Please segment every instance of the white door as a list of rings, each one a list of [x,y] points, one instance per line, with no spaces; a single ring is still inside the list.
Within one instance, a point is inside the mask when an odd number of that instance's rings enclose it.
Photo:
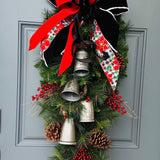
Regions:
[[[31,96],[35,94],[36,89],[39,85],[39,81],[40,79],[38,71],[33,67],[39,57],[39,47],[29,53],[28,50],[29,40],[31,36],[40,25],[43,19],[42,14],[44,8],[52,8],[46,0],[13,0],[15,1],[7,0],[1,1],[0,10],[0,21],[1,19],[0,32],[1,59],[0,66],[0,139],[0,160],[46,160],[53,154],[52,144],[44,139],[44,128],[43,121],[38,115],[38,107],[36,106],[31,110]],[[122,96],[135,111],[139,118],[135,120],[124,117],[115,123],[113,129],[109,132],[113,140],[113,147],[110,152],[111,160],[160,160],[160,137],[160,122],[159,115],[160,111],[159,102],[159,88],[160,77],[159,64],[160,56],[159,52],[160,22],[160,0],[133,0],[128,0],[130,10],[124,17],[127,22],[130,19],[132,26],[127,35],[127,38],[130,50],[128,54],[129,58],[128,73],[128,78],[122,81],[120,89]]]

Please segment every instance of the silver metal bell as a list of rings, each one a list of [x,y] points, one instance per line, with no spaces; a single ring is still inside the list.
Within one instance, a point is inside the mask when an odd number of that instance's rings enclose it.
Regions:
[[[60,137],[60,141],[58,142],[59,144],[68,145],[76,145],[75,134],[75,128],[73,118],[67,119],[69,118],[67,118],[64,123],[62,129],[61,135]]]
[[[81,112],[80,117],[80,122],[94,122],[94,113],[93,100],[92,102],[91,100],[87,102],[85,101],[80,102],[82,103],[84,107]]]
[[[74,71],[75,75],[82,77],[88,75],[89,73],[88,65],[90,64],[82,62],[81,62],[77,60],[76,59],[75,64]],[[76,57],[79,59],[84,59],[88,58],[88,53],[84,50],[80,50],[76,53]]]
[[[61,93],[61,97],[66,100],[69,101],[70,101],[74,102],[79,100],[80,98],[79,91],[79,87],[77,82],[75,78],[74,78],[68,82],[64,88],[64,89]]]

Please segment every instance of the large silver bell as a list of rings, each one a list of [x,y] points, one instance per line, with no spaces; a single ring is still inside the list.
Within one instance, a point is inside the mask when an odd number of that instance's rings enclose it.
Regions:
[[[68,82],[64,88],[64,89],[61,93],[61,97],[66,100],[69,101],[73,101],[71,102],[78,101],[80,98],[79,91],[79,87],[77,82],[75,78],[74,78]]]
[[[88,63],[81,62],[77,60],[76,59],[75,64],[74,71],[75,75],[82,77],[88,75],[89,74]],[[79,59],[84,59],[88,58],[88,53],[84,50],[80,50],[76,53],[76,57]]]
[[[73,118],[67,119],[69,118],[67,118],[64,123],[62,129],[61,135],[60,137],[60,141],[58,142],[59,144],[68,145],[76,145],[75,134],[75,128]]]
[[[94,113],[93,100],[92,102],[91,100],[87,102],[85,101],[80,102],[82,103],[84,107],[81,112],[80,117],[80,122],[94,122]]]

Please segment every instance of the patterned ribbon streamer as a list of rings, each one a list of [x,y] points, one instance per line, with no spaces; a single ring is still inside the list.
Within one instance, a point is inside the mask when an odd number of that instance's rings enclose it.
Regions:
[[[89,12],[93,14],[91,18],[94,19],[95,31],[91,35],[91,40],[96,43],[97,47],[96,48],[99,62],[110,83],[113,90],[115,90],[118,78],[119,72],[119,63],[114,53],[118,51],[115,50],[117,44],[119,31],[119,27],[117,22],[115,16],[127,11],[128,9],[126,0],[98,0],[100,1],[92,0],[51,0],[50,2],[55,6],[56,6],[61,10],[59,12],[47,20],[33,35],[30,40],[30,45],[29,50],[34,49],[41,41],[41,54],[44,60],[46,65],[50,63],[54,58],[54,56],[58,55],[63,52],[63,56],[61,62],[59,70],[59,75],[63,73],[71,64],[73,59],[72,52],[72,46],[74,41],[74,37],[73,32],[75,28],[75,24],[74,17],[78,15],[80,21],[88,15],[90,16]],[[105,53],[107,53],[108,57],[106,60],[99,58]]]

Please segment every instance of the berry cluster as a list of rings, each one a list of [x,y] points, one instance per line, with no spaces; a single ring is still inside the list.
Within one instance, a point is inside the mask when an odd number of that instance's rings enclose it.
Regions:
[[[73,160],[91,160],[92,158],[89,154],[91,153],[88,152],[88,148],[81,148],[83,149],[78,149],[77,151],[77,155],[73,157]]]
[[[91,98],[89,96],[86,100],[87,103]]]
[[[41,98],[47,98],[51,96],[52,96],[53,91],[57,91],[60,90],[60,85],[55,83],[50,84],[48,83],[44,84],[43,83],[41,88],[39,87],[38,86],[37,91],[39,91],[39,94],[37,94],[34,96],[32,96],[32,100],[34,101],[34,100],[38,101],[40,97]]]
[[[111,93],[107,99],[106,104],[109,105],[109,108],[115,111],[121,112],[121,114],[125,114],[126,112],[125,107],[120,105],[123,104],[121,103],[125,101],[123,101],[121,96],[118,96],[119,92],[117,90],[115,93]]]

